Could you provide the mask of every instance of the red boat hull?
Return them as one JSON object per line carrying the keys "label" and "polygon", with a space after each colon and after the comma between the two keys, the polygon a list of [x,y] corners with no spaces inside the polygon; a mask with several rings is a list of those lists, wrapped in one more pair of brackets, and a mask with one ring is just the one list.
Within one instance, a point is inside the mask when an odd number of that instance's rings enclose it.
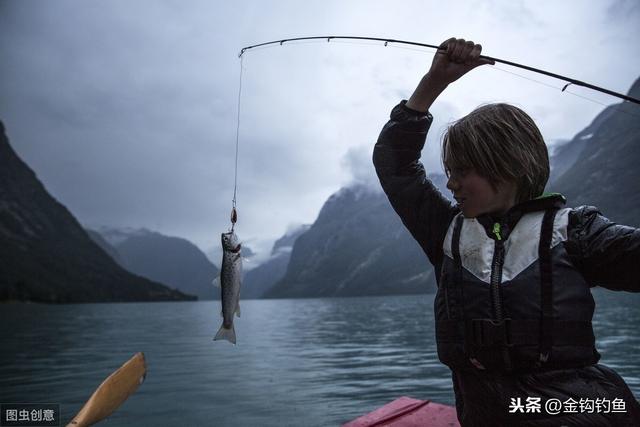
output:
{"label": "red boat hull", "polygon": [[446,405],[435,403],[428,400],[424,401],[403,396],[371,412],[345,424],[341,427],[423,427],[427,426],[434,427],[459,427],[456,411],[454,407]]}

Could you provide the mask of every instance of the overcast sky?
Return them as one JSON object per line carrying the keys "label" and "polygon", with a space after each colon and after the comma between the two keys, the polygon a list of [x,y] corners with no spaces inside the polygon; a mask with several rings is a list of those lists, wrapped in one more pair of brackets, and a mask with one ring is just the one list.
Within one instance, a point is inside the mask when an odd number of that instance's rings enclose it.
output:
{"label": "overcast sky", "polygon": [[[640,3],[636,1],[325,1],[70,1],[0,0],[0,115],[15,151],[32,167],[50,192],[86,226],[144,227],[170,235],[188,238],[205,250],[219,245],[220,233],[228,230],[233,187],[240,48],[257,43],[301,36],[343,35],[391,38],[437,44],[453,36],[482,43],[484,54],[552,71],[625,94],[640,73]],[[354,43],[318,41],[250,50],[243,57],[238,184],[238,236],[263,255],[291,224],[313,223],[324,201],[336,190],[355,181],[371,182],[374,175],[371,159],[372,147],[394,104],[409,96],[432,60],[433,50],[385,47],[380,43]],[[499,101],[518,105],[535,118],[547,142],[570,138],[587,125],[603,107],[528,79],[560,88],[564,83],[500,64],[478,68],[448,88],[431,110],[436,119],[422,157],[429,172],[440,172],[439,138],[447,122],[460,118],[481,103]],[[570,91],[607,105],[619,100],[585,89],[569,87]]]}

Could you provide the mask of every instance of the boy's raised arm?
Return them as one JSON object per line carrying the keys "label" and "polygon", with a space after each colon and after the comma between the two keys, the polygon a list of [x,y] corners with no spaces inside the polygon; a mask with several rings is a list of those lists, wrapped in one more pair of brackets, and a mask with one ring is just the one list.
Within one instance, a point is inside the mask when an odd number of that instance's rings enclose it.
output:
{"label": "boy's raised arm", "polygon": [[448,225],[456,213],[455,209],[426,177],[425,170],[419,159],[432,118],[430,114],[422,114],[406,109],[404,101],[393,109],[390,120],[384,127],[374,148],[373,162],[382,187],[394,209],[406,227],[425,252],[434,267],[440,263],[442,255],[442,243]]}
{"label": "boy's raised arm", "polygon": [[434,101],[448,85],[475,67],[493,62],[479,58],[482,46],[460,39],[452,38],[442,43],[435,55],[430,70],[422,78],[410,99],[406,102],[402,102],[393,109],[390,119],[384,127],[374,148],[373,161],[382,186],[391,204],[407,228],[418,242],[434,265],[439,264],[442,253],[442,244],[448,225],[457,211],[426,177],[423,165],[419,162],[420,154],[426,140],[426,136],[433,119],[428,111]]}

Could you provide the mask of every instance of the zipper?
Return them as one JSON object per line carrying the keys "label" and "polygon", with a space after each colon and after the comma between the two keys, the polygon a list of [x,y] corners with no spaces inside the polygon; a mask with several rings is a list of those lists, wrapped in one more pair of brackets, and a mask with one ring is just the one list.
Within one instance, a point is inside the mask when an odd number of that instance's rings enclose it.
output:
{"label": "zipper", "polygon": [[500,223],[496,222],[493,228],[493,232],[496,238],[494,249],[494,254],[491,271],[491,279],[492,301],[495,316],[495,320],[501,321],[503,317],[500,296],[500,287],[502,274],[502,270],[504,262],[504,242],[502,241],[500,233],[501,229]]}
{"label": "zipper", "polygon": [[[494,249],[494,255],[492,263],[491,276],[492,303],[493,305],[495,320],[499,322],[503,321],[502,303],[500,297],[500,288],[505,254],[504,251],[504,243],[500,234],[501,230],[500,223],[496,222],[493,228],[493,232],[496,238]],[[510,372],[513,368],[509,350],[507,347],[503,347],[501,351],[502,358],[507,372]]]}

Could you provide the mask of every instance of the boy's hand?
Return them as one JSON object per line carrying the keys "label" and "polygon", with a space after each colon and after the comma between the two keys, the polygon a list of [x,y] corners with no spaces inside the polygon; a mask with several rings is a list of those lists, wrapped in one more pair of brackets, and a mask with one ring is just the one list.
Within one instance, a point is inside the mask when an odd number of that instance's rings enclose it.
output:
{"label": "boy's hand", "polygon": [[494,65],[496,61],[480,58],[482,46],[473,42],[462,39],[451,38],[440,45],[442,49],[438,49],[435,55],[430,69],[428,73],[424,75],[413,94],[406,103],[406,107],[416,111],[427,112],[430,107],[437,97],[445,90],[449,83],[453,82],[472,69],[478,66],[486,64]]}
{"label": "boy's hand", "polygon": [[431,67],[428,73],[433,80],[443,85],[447,85],[456,80],[474,68],[478,66],[487,64],[494,65],[495,61],[482,58],[479,58],[482,50],[482,46],[471,41],[466,41],[463,39],[450,38],[441,44],[439,49],[434,56]]}

